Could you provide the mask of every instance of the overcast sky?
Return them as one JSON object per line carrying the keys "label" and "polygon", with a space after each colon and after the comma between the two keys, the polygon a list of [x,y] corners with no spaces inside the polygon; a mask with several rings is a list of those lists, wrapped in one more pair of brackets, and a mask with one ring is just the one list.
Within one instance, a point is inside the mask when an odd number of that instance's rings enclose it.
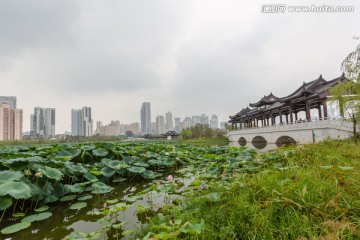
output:
{"label": "overcast sky", "polygon": [[[220,121],[228,121],[228,116],[236,113],[251,102],[255,102],[271,91],[280,98],[289,94],[303,83],[316,79],[321,74],[328,81],[341,75],[340,64],[349,52],[353,51],[358,43],[352,37],[360,35],[360,2],[356,0],[321,1],[317,0],[306,1],[230,0],[90,0],[78,1],[0,0],[0,96],[17,96],[18,105],[24,112],[24,131],[30,130],[30,116],[35,106],[56,108],[56,134],[71,130],[71,108],[92,107],[94,123],[99,120],[106,124],[113,120],[118,120],[122,123],[140,122],[140,110],[142,102],[150,101],[152,110],[152,122],[159,115],[163,115],[168,111],[181,118],[198,114],[217,114]],[[261,13],[263,4],[273,3],[282,4],[307,5],[354,6],[355,12],[349,13]]]}

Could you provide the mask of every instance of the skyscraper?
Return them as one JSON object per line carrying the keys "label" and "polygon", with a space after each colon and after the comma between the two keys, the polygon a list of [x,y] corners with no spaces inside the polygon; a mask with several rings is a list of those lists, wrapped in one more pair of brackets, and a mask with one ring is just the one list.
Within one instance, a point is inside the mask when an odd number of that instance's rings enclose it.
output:
{"label": "skyscraper", "polygon": [[180,117],[177,117],[173,120],[175,120],[175,131],[180,132],[180,123],[181,121]]}
{"label": "skyscraper", "polygon": [[142,106],[140,111],[141,119],[141,132],[144,133],[151,133],[151,106],[150,102],[145,102],[141,104],[143,105]]}
{"label": "skyscraper", "polygon": [[200,124],[204,125],[208,125],[209,123],[209,118],[206,114],[202,114],[200,118]]}
{"label": "skyscraper", "polygon": [[0,96],[0,105],[3,104],[7,104],[11,107],[10,108],[16,109],[17,101],[16,97],[12,96]]}
{"label": "skyscraper", "polygon": [[31,114],[30,119],[30,134],[32,137],[39,138],[51,138],[55,136],[55,109],[53,108],[47,108],[35,107],[34,110],[34,114]]}
{"label": "skyscraper", "polygon": [[165,133],[165,124],[164,117],[162,116],[157,116],[156,119],[156,132],[157,134],[161,134]]}
{"label": "skyscraper", "polygon": [[0,104],[0,140],[20,140],[22,139],[23,117],[23,113],[22,109],[18,109],[10,108],[12,107],[8,104]]}
{"label": "skyscraper", "polygon": [[71,116],[72,121],[71,126],[72,132],[72,136],[83,136],[87,137],[93,135],[93,123],[91,111],[91,107],[86,107],[86,106],[81,109],[72,109]]}
{"label": "skyscraper", "polygon": [[217,115],[213,114],[215,115],[212,115],[210,121],[210,125],[212,129],[216,129],[219,128],[218,118]]}
{"label": "skyscraper", "polygon": [[167,112],[165,116],[166,120],[165,126],[165,130],[173,130],[174,126],[173,117],[171,112]]}

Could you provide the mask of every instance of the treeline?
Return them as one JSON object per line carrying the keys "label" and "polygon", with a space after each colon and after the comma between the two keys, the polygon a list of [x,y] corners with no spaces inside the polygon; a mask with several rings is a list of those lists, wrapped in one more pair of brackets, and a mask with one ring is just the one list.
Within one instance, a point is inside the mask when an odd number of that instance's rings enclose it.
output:
{"label": "treeline", "polygon": [[189,128],[183,129],[181,132],[181,137],[184,139],[189,139],[208,138],[220,138],[225,136],[225,132],[223,130],[219,129],[212,129],[209,124],[204,124],[206,125],[200,124],[196,124],[196,125]]}

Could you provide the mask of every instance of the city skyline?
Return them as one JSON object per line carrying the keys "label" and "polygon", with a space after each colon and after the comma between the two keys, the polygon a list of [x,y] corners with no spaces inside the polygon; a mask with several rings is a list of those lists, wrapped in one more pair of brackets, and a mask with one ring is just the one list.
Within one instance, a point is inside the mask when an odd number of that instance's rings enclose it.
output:
{"label": "city skyline", "polygon": [[[91,106],[94,119],[109,122],[114,119],[129,123],[139,120],[139,106],[146,101],[152,102],[153,117],[172,109],[174,116],[191,116],[198,113],[217,114],[220,121],[226,121],[230,115],[241,110],[247,103],[256,101],[264,95],[272,92],[279,97],[286,94],[301,82],[309,82],[322,73],[325,79],[332,79],[341,75],[340,64],[349,52],[353,51],[358,42],[352,38],[358,35],[358,24],[360,17],[358,0],[332,1],[329,5],[346,5],[355,6],[355,11],[350,13],[305,13],[264,13],[261,8],[267,2],[257,1],[227,0],[223,2],[212,0],[201,2],[187,0],[181,1],[82,1],[45,1],[0,1],[0,16],[4,16],[0,24],[0,64],[1,96],[17,96],[17,108],[23,109],[24,131],[30,131],[29,117],[35,106],[56,108],[57,117],[56,132],[70,131],[71,121],[70,110],[77,106]],[[309,0],[293,0],[291,4],[305,5],[317,4]]]}

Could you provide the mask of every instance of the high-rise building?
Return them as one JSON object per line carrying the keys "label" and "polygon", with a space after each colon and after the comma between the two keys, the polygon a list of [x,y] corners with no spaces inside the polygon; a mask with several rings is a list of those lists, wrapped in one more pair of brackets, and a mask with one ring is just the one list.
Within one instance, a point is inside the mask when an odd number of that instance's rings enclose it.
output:
{"label": "high-rise building", "polygon": [[174,126],[173,117],[171,112],[167,112],[165,116],[166,120],[165,126],[165,130],[173,130]]}
{"label": "high-rise building", "polygon": [[176,117],[175,119],[174,117],[175,123],[175,131],[180,132],[180,124],[181,120],[180,117]]}
{"label": "high-rise building", "polygon": [[219,128],[219,124],[217,114],[216,116],[215,114],[211,116],[210,123],[210,127],[213,129],[217,129]]}
{"label": "high-rise building", "polygon": [[141,119],[141,132],[144,133],[151,133],[151,106],[150,102],[145,102],[141,104],[143,105],[142,106],[140,111]]}
{"label": "high-rise building", "polygon": [[23,113],[22,109],[18,109],[10,108],[12,107],[8,104],[0,104],[0,140],[21,140],[22,138],[23,122]]}
{"label": "high-rise building", "polygon": [[191,119],[191,124],[190,122],[191,126],[195,126],[196,124],[201,123],[200,118],[200,116],[196,115],[194,116],[192,116]]}
{"label": "high-rise building", "polygon": [[72,109],[71,115],[72,121],[71,126],[72,132],[72,136],[83,136],[87,137],[93,135],[93,123],[91,111],[91,107],[84,107],[81,109]]}
{"label": "high-rise building", "polygon": [[206,114],[202,114],[200,117],[200,124],[204,125],[208,125],[209,123],[209,118]]}
{"label": "high-rise building", "polygon": [[165,124],[164,117],[162,116],[157,116],[156,119],[156,132],[157,134],[161,134],[165,133]]}
{"label": "high-rise building", "polygon": [[53,108],[47,108],[35,107],[34,110],[34,114],[30,114],[30,133],[31,137],[36,138],[50,138],[55,137],[55,109]]}
{"label": "high-rise building", "polygon": [[16,97],[12,96],[0,96],[0,105],[3,104],[7,104],[11,107],[10,108],[16,109],[17,101]]}

